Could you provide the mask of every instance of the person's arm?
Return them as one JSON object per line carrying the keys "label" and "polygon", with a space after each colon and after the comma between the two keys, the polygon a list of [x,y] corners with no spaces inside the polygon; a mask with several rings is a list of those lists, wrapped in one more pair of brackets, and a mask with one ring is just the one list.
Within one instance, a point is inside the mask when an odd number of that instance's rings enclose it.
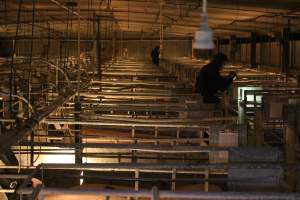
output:
{"label": "person's arm", "polygon": [[233,82],[233,78],[232,76],[222,77],[219,73],[216,78],[217,88],[219,91],[223,91],[227,90],[232,83]]}
{"label": "person's arm", "polygon": [[204,92],[203,91],[203,86],[204,84],[202,71],[198,72],[198,74],[196,78],[196,81],[194,91],[200,93]]}

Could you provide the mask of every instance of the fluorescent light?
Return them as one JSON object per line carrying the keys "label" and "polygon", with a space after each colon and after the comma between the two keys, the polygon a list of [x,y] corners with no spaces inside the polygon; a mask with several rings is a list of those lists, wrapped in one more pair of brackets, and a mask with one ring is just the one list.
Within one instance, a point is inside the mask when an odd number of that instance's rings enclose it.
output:
{"label": "fluorescent light", "polygon": [[203,0],[203,8],[202,19],[200,25],[200,26],[196,32],[195,31],[195,36],[194,41],[193,48],[198,49],[214,49],[213,33],[211,28],[208,25],[208,24],[207,5],[206,0]]}

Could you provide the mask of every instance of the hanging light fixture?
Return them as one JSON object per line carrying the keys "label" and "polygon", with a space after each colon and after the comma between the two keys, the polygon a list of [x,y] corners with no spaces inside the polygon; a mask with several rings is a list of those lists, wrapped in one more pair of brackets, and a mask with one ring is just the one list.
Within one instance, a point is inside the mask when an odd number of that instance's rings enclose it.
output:
{"label": "hanging light fixture", "polygon": [[213,49],[214,47],[213,34],[212,29],[208,26],[208,22],[207,5],[207,0],[203,0],[203,10],[202,17],[201,21],[200,26],[196,32],[195,31],[195,36],[194,41],[193,48],[198,49]]}

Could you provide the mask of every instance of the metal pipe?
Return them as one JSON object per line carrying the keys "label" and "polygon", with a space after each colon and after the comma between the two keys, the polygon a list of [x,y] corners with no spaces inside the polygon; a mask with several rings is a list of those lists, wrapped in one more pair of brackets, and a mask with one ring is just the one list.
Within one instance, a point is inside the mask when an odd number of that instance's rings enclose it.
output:
{"label": "metal pipe", "polygon": [[161,128],[159,127],[172,128],[190,128],[205,129],[209,129],[210,126],[201,125],[193,124],[169,124],[149,123],[145,123],[125,122],[109,122],[89,121],[76,121],[66,120],[58,119],[60,120],[49,119],[45,119],[41,122],[49,124],[65,124],[72,125],[76,124],[81,125],[85,125],[104,126],[119,126],[138,127],[156,127]]}
{"label": "metal pipe", "polygon": [[77,91],[78,93],[76,97],[79,102],[80,98],[80,90],[79,90],[81,82],[80,84],[81,75],[80,70],[81,69],[80,56],[81,51],[80,50],[80,43],[81,37],[80,33],[81,25],[80,8],[81,4],[80,6],[80,0],[77,0],[78,17],[78,27],[77,32],[78,30],[77,37],[78,35],[77,40],[78,40],[77,43],[77,63],[78,61],[77,66],[78,64],[77,70],[78,68],[77,75],[76,73],[78,83],[77,84]]}
{"label": "metal pipe", "polygon": [[0,174],[0,179],[24,179],[28,178],[28,175],[20,174]]}
{"label": "metal pipe", "polygon": [[[58,172],[55,174],[61,178],[71,178],[69,177],[81,179],[87,178],[98,179],[104,181],[123,181],[134,182],[138,181],[143,182],[165,182],[172,183],[177,182],[175,183],[183,182],[192,184],[203,183],[207,182],[216,184],[217,183],[228,183],[239,182],[256,183],[261,182],[259,183],[264,183],[265,179],[272,178],[272,176],[266,176],[251,178],[198,178],[175,178],[177,177],[171,178],[160,178],[162,177],[158,176],[155,178],[143,178],[139,177],[131,178],[131,176],[126,176],[104,175],[87,175],[67,174],[62,172]],[[265,182],[269,182],[268,180]]]}
{"label": "metal pipe", "polygon": [[282,168],[282,164],[266,163],[233,163],[211,164],[181,164],[183,163],[177,164],[178,163],[172,164],[166,164],[146,163],[87,163],[83,164],[43,164],[43,169],[62,169],[77,170],[82,169],[80,170],[91,169],[104,169],[108,170],[123,169],[149,169],[153,170],[157,169],[160,170],[181,169],[188,170],[186,169],[193,170],[205,169],[218,170],[222,170],[230,168],[246,168],[257,169],[255,168],[262,169],[277,169]]}
{"label": "metal pipe", "polygon": [[[159,198],[195,199],[206,200],[295,200],[300,199],[300,193],[291,193],[261,192],[209,192],[181,192],[177,191],[177,192],[163,190],[158,192]],[[41,196],[48,195],[74,195],[79,196],[84,195],[101,196],[99,195],[106,196],[111,196],[134,197],[145,197],[152,198],[152,190],[142,190],[138,191],[130,190],[124,190],[102,189],[73,189],[51,188],[42,188],[40,194]],[[19,190],[17,194],[26,194],[28,195],[32,193],[32,189],[28,188],[24,188],[26,189]]]}
{"label": "metal pipe", "polygon": [[54,3],[60,7],[68,11],[69,12],[73,13],[74,14],[85,21],[88,21],[86,19],[77,12],[71,9],[70,9],[66,6],[62,5],[59,1],[55,0],[48,0],[53,3]]}
{"label": "metal pipe", "polygon": [[198,95],[194,93],[176,93],[163,91],[156,94],[155,95],[151,92],[130,92],[119,92],[113,91],[115,92],[108,92],[86,93],[82,93],[81,96],[94,98],[107,95],[110,96],[127,96],[131,98],[135,96],[142,96],[157,97],[155,98],[162,97],[183,97],[198,97]]}
{"label": "metal pipe", "polygon": [[[13,123],[17,120],[13,119],[0,119],[0,122],[4,122]],[[1,112],[1,111],[0,110],[0,112]]]}
{"label": "metal pipe", "polygon": [[19,141],[23,138],[23,136],[32,131],[35,126],[41,121],[55,110],[75,94],[76,90],[72,88],[68,88],[66,92],[61,96],[60,96],[51,104],[38,113],[35,113],[32,117],[28,119],[18,126],[1,134],[0,139],[0,154],[8,149],[14,144]]}
{"label": "metal pipe", "polygon": [[71,83],[68,76],[61,68],[54,64],[48,61],[41,58],[38,59],[34,60],[30,63],[33,64],[36,62],[41,62],[53,67],[60,71],[64,76],[69,86]]}
{"label": "metal pipe", "polygon": [[[87,171],[100,171],[107,172],[105,171],[124,172],[134,172],[137,170],[135,169],[114,169],[110,168],[110,169],[103,168],[99,169],[95,169],[91,168],[92,169],[85,168],[84,170]],[[152,169],[139,169],[140,172],[147,173],[165,173],[167,174],[172,173],[172,170]],[[204,170],[198,169],[196,171],[186,170],[176,170],[176,173],[179,174],[204,174],[205,172]],[[0,169],[35,169],[35,166],[11,166],[13,165],[7,166],[8,165],[4,166],[0,166]],[[59,167],[55,168],[54,166],[50,168],[52,169],[59,170],[67,170],[65,169],[72,170],[82,170],[82,169],[79,168],[77,169],[73,167],[69,168],[65,168],[67,167],[61,168]],[[216,171],[211,171],[210,174],[217,174],[226,175],[227,173],[222,170],[220,171],[218,171],[214,170]],[[46,164],[45,164],[43,165],[48,165]]]}
{"label": "metal pipe", "polygon": [[0,193],[13,193],[16,191],[13,189],[0,189]]}
{"label": "metal pipe", "polygon": [[201,14],[207,14],[207,0],[203,0],[203,13]]}
{"label": "metal pipe", "polygon": [[120,81],[116,82],[112,81],[103,81],[93,80],[92,79],[91,84],[103,84],[120,85],[141,85],[146,86],[144,85],[149,86],[167,86],[171,87],[170,83],[164,82],[145,82],[147,81],[139,82],[138,81],[132,82]]}
{"label": "metal pipe", "polygon": [[35,145],[33,146],[41,146],[62,147],[78,147],[93,148],[114,149],[135,151],[153,153],[177,154],[182,153],[200,153],[204,152],[225,151],[236,151],[240,148],[236,147],[215,147],[203,146],[205,147],[197,146],[189,146],[185,145],[185,146],[181,145],[183,146],[176,145],[178,146],[157,145],[135,144],[119,144],[97,143],[84,143],[80,144],[68,143],[58,143],[38,142],[22,142],[21,141],[20,146],[24,145],[27,146]]}
{"label": "metal pipe", "polygon": [[[182,143],[192,143],[190,142],[196,143],[205,142],[209,142],[209,138],[153,138],[155,139],[149,138],[120,138],[114,137],[116,138],[110,137],[103,137],[99,138],[99,134],[98,136],[96,135],[91,136],[91,135],[86,136],[84,135],[80,135],[80,137],[88,141],[89,141],[90,138],[92,141],[111,142],[126,143],[130,142],[133,143],[136,141],[138,143],[158,143],[156,142],[163,143],[175,143],[173,142]],[[38,135],[39,138],[43,137],[46,138],[50,138],[52,139],[54,137],[50,137],[47,135]],[[74,136],[60,136],[56,138],[62,139],[60,138],[71,138]],[[33,143],[37,145],[43,145],[40,143]],[[27,143],[21,143],[24,145]],[[71,145],[69,149],[72,148]],[[48,152],[48,149],[44,149],[47,150]],[[57,150],[58,149],[54,150],[57,151]]]}
{"label": "metal pipe", "polygon": [[22,96],[18,95],[16,95],[12,94],[12,95],[1,92],[0,93],[0,97],[1,95],[4,96],[9,96],[7,97],[11,96],[19,99],[26,103],[32,112],[33,114],[34,110],[32,106],[28,100]]}

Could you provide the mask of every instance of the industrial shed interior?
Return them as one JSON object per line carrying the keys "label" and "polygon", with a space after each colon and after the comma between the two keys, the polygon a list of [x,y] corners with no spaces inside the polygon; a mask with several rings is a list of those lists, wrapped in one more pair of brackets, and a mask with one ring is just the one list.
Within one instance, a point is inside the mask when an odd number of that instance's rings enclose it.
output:
{"label": "industrial shed interior", "polygon": [[[0,7],[0,200],[83,200],[151,199],[253,200],[300,200],[299,149],[300,119],[300,0],[295,0],[1,0]],[[228,90],[219,93],[220,103],[205,103],[195,87],[198,73],[218,53],[223,53],[230,59],[220,73],[224,77],[234,71],[237,75]],[[159,65],[151,63],[151,53],[155,46],[160,46]]]}

